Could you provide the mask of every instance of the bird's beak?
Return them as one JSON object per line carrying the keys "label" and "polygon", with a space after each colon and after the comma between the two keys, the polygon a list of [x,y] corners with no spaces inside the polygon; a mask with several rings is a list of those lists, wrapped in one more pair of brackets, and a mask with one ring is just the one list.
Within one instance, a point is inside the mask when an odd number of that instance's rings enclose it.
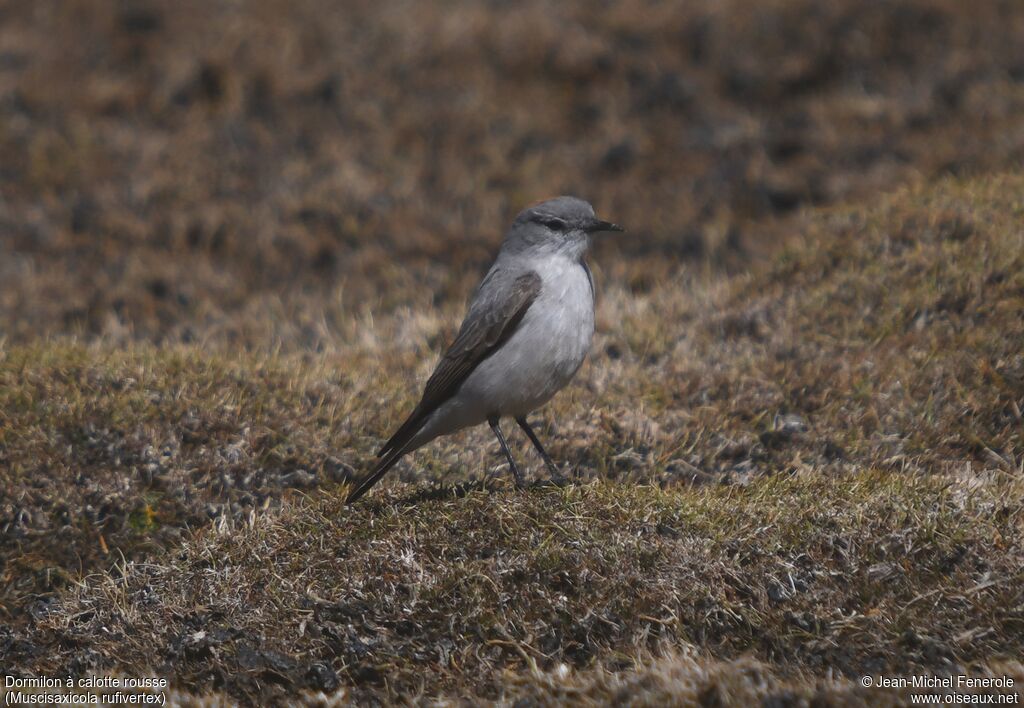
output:
{"label": "bird's beak", "polygon": [[594,220],[586,230],[591,233],[600,232],[622,232],[626,230],[617,224],[611,222],[600,220]]}

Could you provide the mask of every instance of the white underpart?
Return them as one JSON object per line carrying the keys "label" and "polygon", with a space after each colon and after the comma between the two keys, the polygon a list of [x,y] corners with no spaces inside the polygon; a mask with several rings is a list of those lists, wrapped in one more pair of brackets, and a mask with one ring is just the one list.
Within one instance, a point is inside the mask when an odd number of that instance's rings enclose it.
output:
{"label": "white underpart", "polygon": [[542,279],[541,293],[530,306],[514,334],[494,353],[477,366],[452,397],[432,413],[406,449],[413,450],[438,436],[485,422],[492,416],[523,416],[546,403],[552,396],[568,384],[583,362],[589,350],[594,330],[594,297],[587,272],[578,260],[567,255],[547,253],[528,264],[525,269],[535,271]]}

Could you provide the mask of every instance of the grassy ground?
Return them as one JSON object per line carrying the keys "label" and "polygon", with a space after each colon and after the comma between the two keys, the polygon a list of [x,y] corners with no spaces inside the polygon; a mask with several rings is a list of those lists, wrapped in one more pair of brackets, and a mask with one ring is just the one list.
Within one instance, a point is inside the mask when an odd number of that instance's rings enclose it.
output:
{"label": "grassy ground", "polygon": [[[403,488],[354,511],[343,507],[335,495],[319,495],[247,524],[219,526],[168,556],[126,566],[70,591],[63,607],[39,622],[44,634],[57,640],[33,663],[45,673],[57,673],[70,662],[113,661],[115,668],[134,676],[153,668],[191,689],[218,687],[253,700],[284,696],[298,688],[329,691],[344,683],[356,700],[451,693],[492,698],[570,690],[560,684],[593,681],[587,670],[596,661],[613,670],[628,669],[652,653],[700,651],[723,659],[751,653],[791,681],[829,668],[839,676],[939,672],[1021,654],[1021,482],[1006,475],[990,474],[982,482],[856,471],[837,479],[819,475],[773,476],[744,487],[722,486],[669,490],[601,481],[564,489],[537,487],[524,494],[478,489],[453,499]],[[744,678],[723,670],[721,691]]]}
{"label": "grassy ground", "polygon": [[412,3],[401,0],[253,0],[237,3],[202,0],[17,0],[0,3],[0,224],[5,242],[0,267],[0,327],[11,342],[70,332],[107,341],[194,341],[315,348],[329,344],[323,303],[370,304],[377,316],[416,300],[419,285],[443,300],[460,300],[468,283],[451,283],[449,269],[473,272],[489,258],[505,224],[523,205],[552,194],[579,194],[631,229],[619,252],[659,262],[685,260],[745,269],[748,254],[769,251],[798,209],[868,197],[911,181],[1009,168],[1024,159],[1024,4],[1010,0],[770,0],[696,0],[680,3],[633,0],[611,4],[533,0],[511,7],[468,0]]}
{"label": "grassy ground", "polygon": [[[576,703],[830,705],[905,704],[908,693],[858,687],[863,673],[1011,674],[1023,686],[1024,302],[1024,4],[1010,0],[768,0],[477,3],[421,1],[0,0],[0,668],[11,674],[169,676],[178,702],[267,703],[299,693],[310,703],[497,700],[518,705]],[[552,193],[579,193],[630,233],[595,244],[599,334],[576,382],[534,418],[573,483],[555,488],[524,439],[512,441],[535,484],[516,494],[489,431],[476,429],[433,444],[401,463],[362,505],[347,510],[338,501],[415,399],[511,216],[525,204]]]}
{"label": "grassy ground", "polygon": [[360,701],[455,695],[550,702],[570,696],[603,701],[628,691],[655,705],[663,695],[706,703],[756,697],[854,704],[879,698],[849,683],[865,673],[1021,672],[1024,579],[1022,454],[1024,258],[1024,178],[1014,173],[898,191],[876,205],[805,212],[800,239],[756,274],[727,279],[695,276],[686,268],[648,287],[600,270],[599,337],[578,382],[539,415],[552,453],[576,473],[572,486],[553,488],[521,440],[517,450],[539,481],[524,494],[512,491],[486,432],[470,431],[416,453],[366,503],[350,509],[339,504],[345,482],[410,404],[439,344],[457,322],[459,304],[346,320],[322,353],[243,352],[213,347],[47,343],[5,346],[0,361],[0,442],[4,488],[3,602],[9,621],[0,638],[7,665],[22,673],[158,672],[189,692],[219,691],[254,702],[308,689]]}

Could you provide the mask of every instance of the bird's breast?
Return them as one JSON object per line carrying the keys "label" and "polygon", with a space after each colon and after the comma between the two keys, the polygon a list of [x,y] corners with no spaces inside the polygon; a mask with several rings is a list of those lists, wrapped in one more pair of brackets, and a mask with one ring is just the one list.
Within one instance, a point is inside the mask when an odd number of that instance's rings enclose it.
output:
{"label": "bird's breast", "polygon": [[477,367],[460,389],[460,395],[479,418],[494,414],[521,416],[542,405],[571,380],[583,362],[589,350],[594,329],[594,301],[589,276],[580,262],[558,257],[530,265],[542,280],[541,292],[530,306],[516,330],[507,341]]}
{"label": "bird's breast", "polygon": [[531,399],[546,400],[569,382],[583,362],[589,350],[594,330],[594,299],[589,277],[583,266],[577,261],[558,258],[538,264],[534,268],[542,278],[541,292],[526,314],[520,328],[510,342],[520,365],[518,369],[523,373],[521,384]]}
{"label": "bird's breast", "polygon": [[574,374],[589,350],[594,330],[594,297],[589,276],[585,268],[580,262],[567,259],[557,259],[537,269],[542,279],[542,290],[537,302],[536,315],[540,321],[538,329],[551,340],[549,346],[560,367],[569,368],[568,376]]}

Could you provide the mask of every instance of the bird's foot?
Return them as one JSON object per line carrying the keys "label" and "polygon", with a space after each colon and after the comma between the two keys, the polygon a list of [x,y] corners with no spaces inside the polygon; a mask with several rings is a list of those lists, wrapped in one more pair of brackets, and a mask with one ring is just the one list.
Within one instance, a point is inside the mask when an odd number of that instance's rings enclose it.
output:
{"label": "bird's foot", "polygon": [[525,490],[526,486],[523,478],[520,472],[517,467],[513,465],[512,467],[512,471],[514,479],[514,484],[517,491],[521,491]]}
{"label": "bird's foot", "polygon": [[555,486],[562,487],[568,486],[572,482],[569,478],[562,474],[558,468],[553,465],[549,466],[550,478],[551,481]]}

